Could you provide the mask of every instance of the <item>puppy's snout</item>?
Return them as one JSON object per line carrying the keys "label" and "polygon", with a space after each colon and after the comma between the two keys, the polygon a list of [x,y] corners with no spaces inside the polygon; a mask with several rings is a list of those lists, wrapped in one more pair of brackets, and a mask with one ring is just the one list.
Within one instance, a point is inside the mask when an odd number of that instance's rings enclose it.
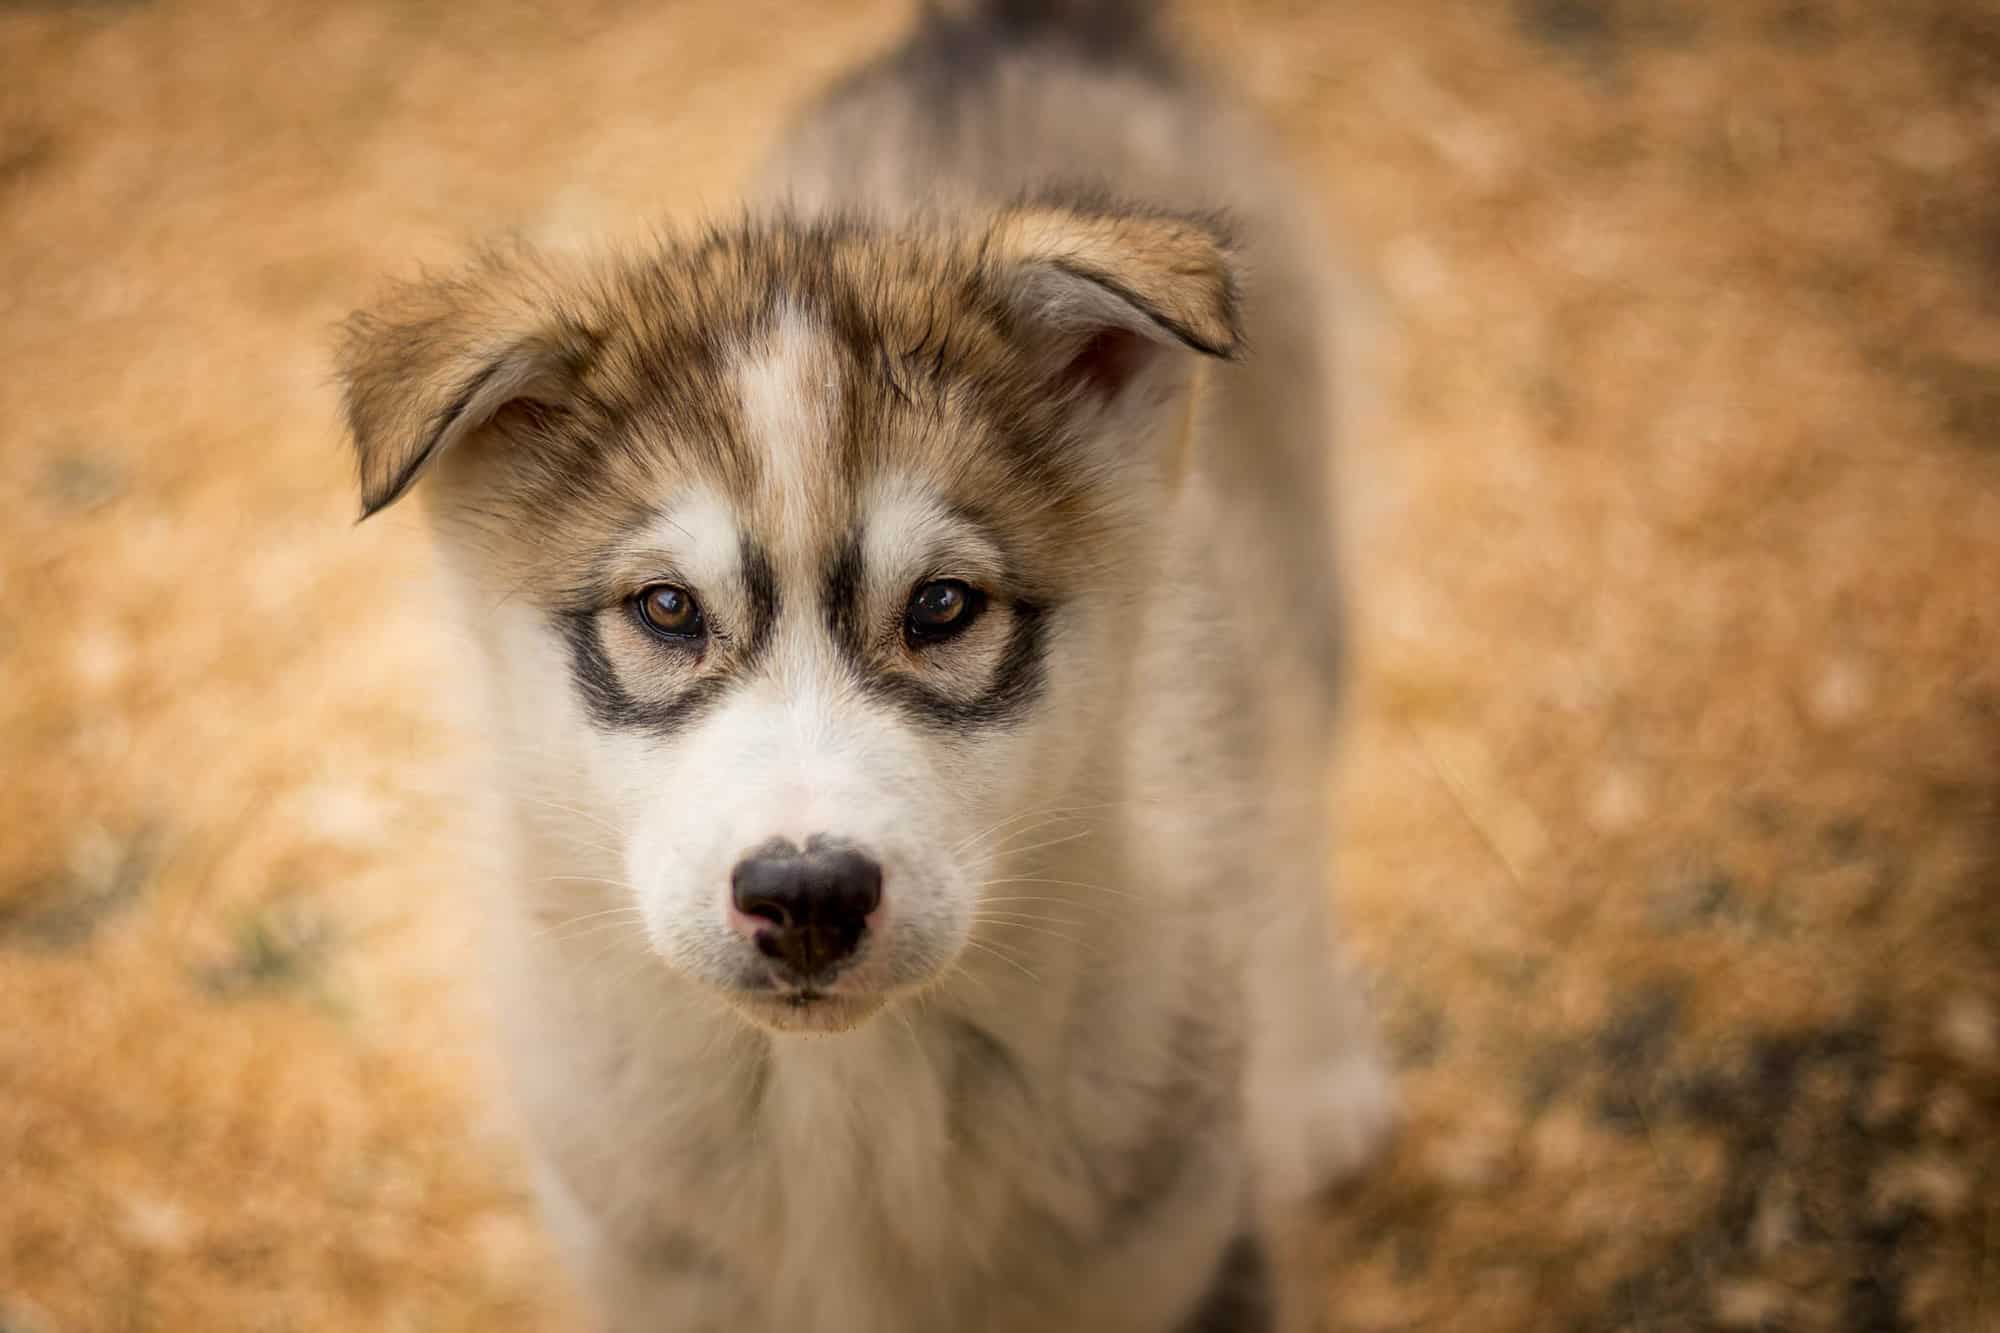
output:
{"label": "puppy's snout", "polygon": [[765,844],[738,863],[731,874],[735,926],[793,979],[803,981],[823,977],[854,954],[882,897],[882,871],[875,859],[848,845],[818,836],[808,840],[804,851],[781,839]]}

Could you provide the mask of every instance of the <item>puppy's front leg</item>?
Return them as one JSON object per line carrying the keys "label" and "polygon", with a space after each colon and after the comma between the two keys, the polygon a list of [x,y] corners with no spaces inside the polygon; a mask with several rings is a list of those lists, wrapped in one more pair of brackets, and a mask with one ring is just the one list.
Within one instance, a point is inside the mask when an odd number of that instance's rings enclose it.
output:
{"label": "puppy's front leg", "polygon": [[1252,1028],[1247,1112],[1260,1191],[1266,1204],[1282,1212],[1304,1202],[1359,1170],[1376,1154],[1394,1125],[1396,1106],[1392,1078],[1381,1053],[1360,980],[1332,937],[1328,894],[1322,880],[1311,876],[1295,895],[1274,906],[1257,933],[1247,964]]}
{"label": "puppy's front leg", "polygon": [[1361,1170],[1378,1153],[1394,1125],[1397,1104],[1389,1071],[1382,1058],[1360,982],[1332,936],[1324,882],[1311,876],[1296,897],[1275,905],[1267,923],[1253,938],[1247,982],[1252,1027],[1246,1094],[1246,1120],[1260,1213],[1275,1258],[1275,1328],[1290,1333],[1320,1333],[1326,1322],[1323,1240],[1311,1206],[1326,1189]]}
{"label": "puppy's front leg", "polygon": [[536,1163],[535,1182],[543,1213],[557,1244],[566,1252],[578,1289],[594,1319],[590,1327],[598,1333],[749,1333],[758,1326],[751,1301],[721,1256],[690,1233],[659,1229],[641,1242],[610,1235],[564,1185],[556,1172],[544,1161]]}
{"label": "puppy's front leg", "polygon": [[586,1259],[581,1276],[600,1333],[747,1333],[757,1327],[750,1307],[726,1276],[679,1264],[673,1255],[630,1256],[601,1254]]}

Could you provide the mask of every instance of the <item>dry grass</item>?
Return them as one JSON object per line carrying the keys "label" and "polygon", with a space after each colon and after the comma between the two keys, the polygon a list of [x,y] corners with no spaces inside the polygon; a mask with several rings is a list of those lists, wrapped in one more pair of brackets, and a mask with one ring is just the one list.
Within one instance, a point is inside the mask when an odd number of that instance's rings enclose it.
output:
{"label": "dry grass", "polygon": [[[2000,1329],[2000,9],[1972,0],[1245,1],[1186,12],[1206,48],[1268,107],[1383,291],[1400,336],[1381,366],[1384,423],[1345,456],[1361,669],[1340,814],[1348,910],[1407,1070],[1413,1129],[1388,1169],[1329,1215],[1330,1289],[1342,1329]],[[560,1290],[476,1083],[477,1018],[451,1002],[472,886],[454,809],[456,729],[417,522],[401,513],[357,531],[326,373],[327,328],[378,281],[500,230],[571,236],[715,210],[790,104],[896,29],[895,4],[0,5],[0,906],[0,1329],[22,1330],[560,1328]]]}

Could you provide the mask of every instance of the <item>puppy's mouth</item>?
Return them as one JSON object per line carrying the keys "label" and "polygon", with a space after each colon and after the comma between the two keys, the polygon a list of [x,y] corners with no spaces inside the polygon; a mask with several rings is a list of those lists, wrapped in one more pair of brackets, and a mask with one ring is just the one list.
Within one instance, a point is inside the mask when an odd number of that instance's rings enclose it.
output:
{"label": "puppy's mouth", "polygon": [[736,1008],[758,1026],[778,1033],[838,1033],[858,1027],[883,1007],[887,997],[877,994],[853,993],[832,993],[809,985],[778,990],[737,993],[731,997]]}

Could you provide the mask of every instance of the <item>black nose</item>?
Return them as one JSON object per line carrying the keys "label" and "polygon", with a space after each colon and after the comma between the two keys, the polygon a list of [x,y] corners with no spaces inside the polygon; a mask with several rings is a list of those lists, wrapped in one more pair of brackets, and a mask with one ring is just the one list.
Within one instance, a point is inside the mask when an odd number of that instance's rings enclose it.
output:
{"label": "black nose", "polygon": [[848,845],[815,836],[802,852],[786,841],[768,843],[737,864],[732,874],[732,897],[738,912],[770,924],[757,926],[752,937],[759,950],[799,981],[823,977],[857,950],[868,918],[881,901],[881,868],[875,860]]}

